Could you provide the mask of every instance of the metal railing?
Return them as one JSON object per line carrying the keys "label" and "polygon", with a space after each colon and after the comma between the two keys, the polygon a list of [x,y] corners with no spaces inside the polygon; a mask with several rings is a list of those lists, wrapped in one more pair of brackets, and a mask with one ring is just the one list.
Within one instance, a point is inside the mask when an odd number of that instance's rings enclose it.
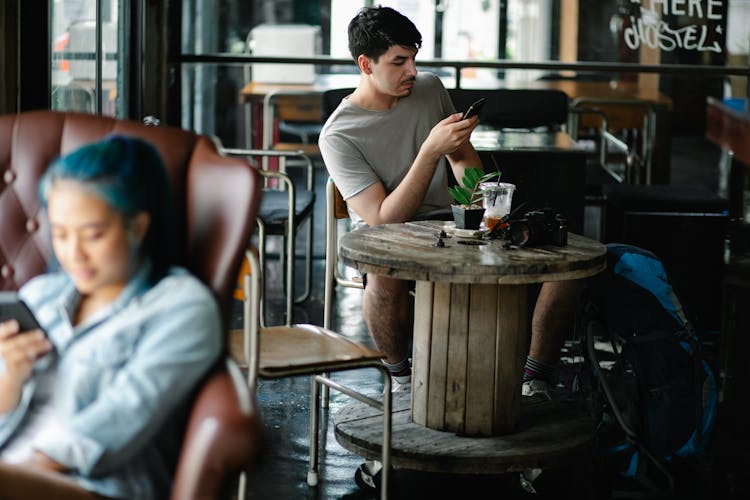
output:
{"label": "metal railing", "polygon": [[[648,64],[609,62],[573,62],[551,61],[534,62],[499,59],[495,60],[440,60],[418,60],[418,67],[428,67],[451,68],[455,71],[455,88],[461,88],[461,69],[468,68],[514,69],[587,72],[653,73],[706,78],[728,76],[750,76],[750,66],[724,66],[673,64]],[[255,63],[298,64],[310,64],[328,66],[351,66],[355,63],[349,58],[339,58],[328,56],[304,57],[256,56],[243,54],[221,53],[208,53],[204,54],[182,54],[168,57],[168,62],[172,64],[206,64],[243,65]]]}

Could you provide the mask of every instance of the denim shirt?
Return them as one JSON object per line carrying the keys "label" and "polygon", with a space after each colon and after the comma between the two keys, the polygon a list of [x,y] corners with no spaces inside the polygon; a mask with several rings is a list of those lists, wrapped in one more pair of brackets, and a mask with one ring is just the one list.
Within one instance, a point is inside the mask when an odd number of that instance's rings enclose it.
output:
{"label": "denim shirt", "polygon": [[[144,265],[114,302],[74,328],[72,322],[80,297],[71,280],[63,273],[46,274],[31,280],[19,292],[35,314],[55,349],[36,363],[31,377],[24,385],[20,402],[16,409],[0,417],[0,447],[7,443],[24,423],[39,374],[48,370],[57,370],[51,403],[57,424],[41,432],[34,441],[34,447],[71,470],[70,475],[85,488],[109,497],[149,499],[168,497],[173,471],[173,460],[179,452],[179,437],[183,428],[187,400],[199,381],[218,358],[222,348],[222,334],[219,310],[211,291],[184,269],[174,268],[155,285],[150,286],[147,278],[151,266]],[[0,357],[0,371],[5,368]]]}

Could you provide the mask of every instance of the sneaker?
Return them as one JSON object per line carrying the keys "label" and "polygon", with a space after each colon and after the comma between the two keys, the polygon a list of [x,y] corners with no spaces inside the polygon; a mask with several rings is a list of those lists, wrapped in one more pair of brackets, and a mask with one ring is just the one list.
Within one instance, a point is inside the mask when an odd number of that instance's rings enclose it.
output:
{"label": "sneaker", "polygon": [[533,484],[533,482],[542,474],[542,469],[536,468],[531,469],[526,469],[519,474],[520,484],[522,490],[529,494],[533,495],[537,495],[538,493]]}
{"label": "sneaker", "polygon": [[551,400],[550,388],[547,381],[539,379],[533,379],[522,382],[522,396],[527,397],[532,397],[536,396],[536,399],[547,400]]}
{"label": "sneaker", "polygon": [[367,461],[362,463],[355,472],[355,482],[362,490],[377,490],[380,486],[380,473],[382,469],[382,463],[378,461]]}

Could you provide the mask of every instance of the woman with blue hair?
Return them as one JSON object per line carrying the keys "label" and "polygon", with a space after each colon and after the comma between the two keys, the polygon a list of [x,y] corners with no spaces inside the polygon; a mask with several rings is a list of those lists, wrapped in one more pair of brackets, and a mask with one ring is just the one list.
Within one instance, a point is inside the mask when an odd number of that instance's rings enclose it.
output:
{"label": "woman with blue hair", "polygon": [[53,162],[41,180],[39,190],[50,226],[54,256],[60,269],[35,278],[22,287],[20,295],[34,313],[42,329],[23,333],[14,319],[0,324],[0,494],[13,487],[2,480],[2,467],[46,468],[69,475],[83,488],[106,498],[167,498],[188,402],[197,383],[217,360],[223,345],[219,309],[210,291],[200,281],[176,265],[174,221],[166,174],[158,153],[150,144],[138,139],[114,136],[81,148]]}

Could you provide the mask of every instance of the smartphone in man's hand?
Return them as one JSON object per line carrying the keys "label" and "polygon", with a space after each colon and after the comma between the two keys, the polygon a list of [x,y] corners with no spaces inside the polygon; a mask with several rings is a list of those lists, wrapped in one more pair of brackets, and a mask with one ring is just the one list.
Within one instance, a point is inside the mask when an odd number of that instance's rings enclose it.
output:
{"label": "smartphone in man's hand", "polygon": [[13,319],[17,320],[20,326],[20,331],[23,332],[41,328],[37,320],[30,309],[23,301],[16,292],[9,292],[0,292],[0,322],[4,322]]}
{"label": "smartphone in man's hand", "polygon": [[466,119],[478,115],[481,110],[486,102],[485,98],[480,98],[480,99],[471,104],[464,114],[462,119]]}

